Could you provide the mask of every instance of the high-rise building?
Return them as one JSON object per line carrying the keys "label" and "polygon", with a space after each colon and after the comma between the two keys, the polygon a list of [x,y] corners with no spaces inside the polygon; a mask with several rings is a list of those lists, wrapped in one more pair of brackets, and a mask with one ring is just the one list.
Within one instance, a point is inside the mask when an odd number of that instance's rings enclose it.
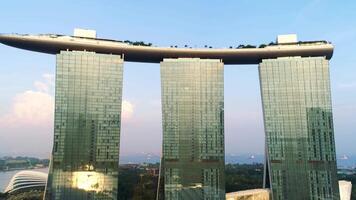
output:
{"label": "high-rise building", "polygon": [[259,48],[246,47],[233,49],[195,48],[172,48],[156,47],[140,42],[126,42],[96,38],[96,32],[92,30],[76,29],[73,36],[51,34],[39,35],[0,34],[0,42],[13,47],[57,55],[55,124],[54,147],[46,196],[55,199],[116,199],[119,147],[120,121],[123,59],[118,55],[125,55],[125,61],[157,63],[161,63],[163,124],[163,167],[165,199],[224,199],[224,112],[223,89],[223,64],[260,64],[259,68],[266,137],[266,161],[265,186],[270,186],[274,200],[313,199],[339,199],[339,193],[337,184],[335,150],[331,104],[328,61],[333,56],[333,45],[326,41],[314,41],[300,42],[294,34],[277,36],[277,44],[263,45]]}
{"label": "high-rise building", "polygon": [[57,56],[56,77],[54,139],[54,144],[48,182],[45,195],[46,199],[59,200],[102,199],[117,199],[118,175],[118,166],[120,137],[122,85],[123,69],[123,61],[119,55],[112,55],[98,54],[93,52],[75,51],[62,51]]}
{"label": "high-rise building", "polygon": [[293,200],[308,199],[312,200],[325,199],[339,199],[338,182],[336,171],[336,160],[331,102],[329,72],[329,67],[328,60],[323,57],[309,57],[305,58],[297,57],[284,57],[286,58],[269,59],[265,59],[260,63],[259,68],[266,137],[267,165],[269,169],[266,174],[265,181],[269,182],[274,200]]}
{"label": "high-rise building", "polygon": [[212,59],[186,58],[180,58],[178,59],[164,59],[161,63],[161,76],[163,128],[163,158],[165,199],[170,200],[177,199],[181,200],[190,199],[225,199],[224,166],[224,118],[223,71],[224,65],[220,60]]}

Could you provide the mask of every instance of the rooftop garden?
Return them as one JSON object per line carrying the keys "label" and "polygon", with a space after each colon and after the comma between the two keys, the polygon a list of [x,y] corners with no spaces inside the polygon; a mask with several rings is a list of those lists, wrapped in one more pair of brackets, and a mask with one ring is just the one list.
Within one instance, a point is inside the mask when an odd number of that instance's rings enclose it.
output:
{"label": "rooftop garden", "polygon": [[[227,48],[232,49],[247,49],[260,48],[264,48],[269,46],[282,45],[302,45],[321,44],[326,44],[330,43],[324,40],[320,40],[322,41],[300,41],[295,43],[291,43],[279,44],[273,41],[267,44],[254,45],[248,44],[240,44],[236,46],[230,46]],[[151,43],[147,43],[143,41],[133,41],[129,40],[119,41],[120,40],[103,39],[97,38],[97,40],[111,41],[116,42],[122,42],[130,45],[139,46],[145,46],[149,47],[154,45]],[[171,44],[170,48],[193,48],[192,46],[185,44],[184,46],[172,45]],[[211,49],[214,48],[213,46],[209,45],[204,45],[203,48],[207,48]],[[198,47],[193,47],[196,48]]]}
{"label": "rooftop garden", "polygon": [[[247,49],[260,48],[264,48],[269,46],[282,45],[301,45],[320,44],[327,44],[330,42],[324,41],[300,41],[296,43],[278,44],[274,42],[271,42],[267,44],[261,44],[257,46],[249,44],[241,44],[237,46],[230,46],[227,48],[232,49]],[[142,41],[132,41],[126,40],[122,42],[132,45],[139,46],[153,46],[152,43],[146,43]],[[192,46],[186,45],[185,45],[181,47],[177,45],[171,45],[170,48],[193,48]],[[204,45],[204,48],[208,48],[211,49],[215,47],[208,45]]]}

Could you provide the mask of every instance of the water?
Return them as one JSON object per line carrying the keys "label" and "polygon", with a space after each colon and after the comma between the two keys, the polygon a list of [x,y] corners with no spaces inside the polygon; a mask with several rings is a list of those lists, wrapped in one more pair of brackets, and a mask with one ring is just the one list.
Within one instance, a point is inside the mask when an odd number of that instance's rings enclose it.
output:
{"label": "water", "polygon": [[[7,186],[12,177],[18,172],[24,170],[16,170],[12,171],[4,171],[6,172],[0,171],[0,192],[3,192],[4,190]],[[41,172],[48,173],[48,168],[40,168],[38,169],[32,169],[29,171],[37,171]]]}

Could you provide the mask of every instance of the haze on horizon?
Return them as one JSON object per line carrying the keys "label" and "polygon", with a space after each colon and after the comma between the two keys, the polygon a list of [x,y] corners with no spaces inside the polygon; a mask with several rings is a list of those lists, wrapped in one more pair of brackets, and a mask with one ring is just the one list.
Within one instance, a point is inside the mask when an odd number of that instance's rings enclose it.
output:
{"label": "haze on horizon", "polygon": [[[345,3],[327,2],[318,0],[291,2],[276,1],[254,4],[246,0],[237,2],[229,1],[223,3],[202,1],[189,2],[173,1],[169,3],[165,1],[143,1],[139,4],[131,2],[117,1],[107,1],[106,3],[81,1],[51,4],[46,1],[26,2],[17,1],[3,2],[1,14],[0,32],[9,33],[13,32],[34,34],[51,33],[70,35],[75,27],[95,29],[101,38],[150,42],[157,46],[186,45],[197,47],[211,46],[216,47],[226,47],[247,44],[257,45],[274,41],[278,34],[296,33],[301,41],[316,40],[329,40],[335,45],[334,55],[330,62],[331,70],[331,82],[334,120],[337,154],[356,154],[356,147],[352,144],[356,139],[355,129],[356,119],[356,70],[355,66],[356,29],[351,22],[356,20],[356,2]],[[52,145],[53,131],[54,85],[55,56],[31,52],[0,45],[0,156],[11,155],[23,155],[43,157],[49,157]],[[123,108],[121,131],[121,154],[126,155],[144,152],[160,154],[162,134],[161,122],[160,69],[158,64],[135,63],[125,62],[124,67]],[[225,66],[225,143],[226,153],[243,154],[264,154],[264,135],[258,71],[257,65]]]}

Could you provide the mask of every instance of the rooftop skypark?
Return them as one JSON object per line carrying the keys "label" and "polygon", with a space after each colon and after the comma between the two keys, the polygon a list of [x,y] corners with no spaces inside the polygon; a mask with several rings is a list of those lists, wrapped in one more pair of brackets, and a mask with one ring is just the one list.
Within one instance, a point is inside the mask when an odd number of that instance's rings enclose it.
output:
{"label": "rooftop skypark", "polygon": [[277,41],[266,44],[262,44],[258,46],[250,45],[238,45],[237,47],[231,46],[228,48],[214,48],[205,44],[204,48],[193,48],[186,45],[179,49],[177,45],[169,47],[158,47],[152,46],[152,43],[146,43],[142,41],[131,41],[127,40],[123,41],[116,40],[102,39],[96,37],[96,32],[83,33],[76,33],[72,36],[59,35],[55,34],[27,35],[15,34],[4,34],[0,35],[0,42],[7,45],[23,49],[51,54],[57,54],[62,50],[93,51],[93,52],[120,55],[124,55],[124,61],[158,63],[165,58],[190,58],[213,59],[221,59],[226,64],[258,64],[264,59],[298,56],[303,57],[315,57],[319,56],[331,59],[333,52],[333,45],[326,41],[298,41],[295,35],[284,35],[278,36]]}

